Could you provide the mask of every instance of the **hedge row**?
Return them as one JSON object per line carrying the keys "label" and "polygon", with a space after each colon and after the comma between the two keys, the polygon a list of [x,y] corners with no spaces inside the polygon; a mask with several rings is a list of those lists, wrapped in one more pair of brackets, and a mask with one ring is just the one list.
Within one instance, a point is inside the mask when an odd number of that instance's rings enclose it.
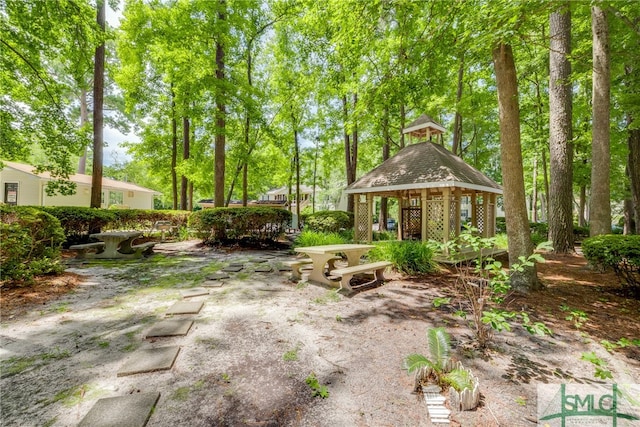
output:
{"label": "hedge row", "polygon": [[353,213],[342,211],[319,211],[302,217],[304,228],[315,232],[336,233],[348,229],[353,228],[354,222],[354,217]]}
{"label": "hedge row", "polygon": [[175,226],[185,227],[190,213],[186,211],[151,210],[131,209],[99,209],[83,207],[39,207],[39,209],[51,214],[59,220],[67,237],[67,245],[88,241],[90,233],[109,230],[133,230],[144,231],[151,230],[156,221],[171,221]]}
{"label": "hedge row", "polygon": [[582,244],[582,250],[585,257],[592,265],[603,270],[611,268],[620,280],[622,284],[630,290],[636,298],[640,298],[640,235],[603,235],[592,237],[584,240]]}
{"label": "hedge row", "polygon": [[28,283],[35,275],[62,272],[60,261],[60,245],[66,239],[60,223],[56,218],[49,214],[33,207],[14,207],[0,204],[0,281],[24,281]]}
{"label": "hedge row", "polygon": [[292,216],[290,211],[277,208],[255,207],[248,207],[244,208],[221,208],[207,209],[195,212],[190,215],[188,223],[190,228],[196,232],[197,237],[202,239],[205,244],[213,244],[226,241],[248,239],[260,241],[274,241],[283,234],[290,224]]}

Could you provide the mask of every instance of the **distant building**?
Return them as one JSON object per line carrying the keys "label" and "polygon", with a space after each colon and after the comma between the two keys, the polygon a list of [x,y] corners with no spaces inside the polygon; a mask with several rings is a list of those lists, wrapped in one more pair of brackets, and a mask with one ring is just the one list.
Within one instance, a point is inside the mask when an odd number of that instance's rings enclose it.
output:
{"label": "distant building", "polygon": [[[69,176],[69,181],[76,183],[76,192],[72,195],[59,195],[49,196],[46,192],[46,184],[53,179],[47,171],[36,175],[34,166],[8,161],[3,161],[4,167],[0,171],[0,187],[2,191],[2,202],[12,205],[49,206],[76,206],[89,207],[91,199],[91,188],[92,176],[83,174],[76,174]],[[102,178],[102,209],[114,205],[125,208],[140,209],[154,209],[154,195],[162,195],[159,192],[130,183]]]}

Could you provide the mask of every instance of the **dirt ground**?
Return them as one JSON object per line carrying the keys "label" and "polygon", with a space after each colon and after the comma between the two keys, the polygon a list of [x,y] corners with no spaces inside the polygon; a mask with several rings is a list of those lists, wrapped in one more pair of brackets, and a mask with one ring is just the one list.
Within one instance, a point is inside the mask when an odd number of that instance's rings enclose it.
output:
{"label": "dirt ground", "polygon": [[[532,426],[536,424],[536,386],[541,383],[596,382],[593,365],[581,359],[581,353],[593,351],[603,360],[617,382],[640,383],[640,348],[633,345],[608,351],[601,342],[640,339],[640,302],[621,296],[616,276],[590,270],[581,256],[544,255],[549,260],[537,268],[546,289],[526,297],[508,298],[508,309],[529,311],[532,320],[544,322],[553,332],[553,336],[530,336],[520,325],[495,336],[492,349],[484,354],[471,346],[471,331],[465,321],[454,315],[456,307],[454,270],[412,279],[392,273],[385,285],[347,297],[318,286],[290,282],[286,272],[259,273],[250,271],[265,255],[272,266],[292,256],[283,251],[246,251],[226,252],[198,246],[195,242],[157,244],[158,254],[143,261],[72,263],[64,276],[23,289],[1,289],[0,360],[1,416],[2,426],[75,426],[100,398],[157,391],[162,394],[147,426],[430,426],[424,402],[413,391],[413,379],[401,368],[404,357],[412,353],[427,354],[425,333],[428,327],[444,326],[451,335],[456,356],[479,377],[483,401],[477,410],[451,414],[452,426]],[[182,297],[179,291],[207,284],[206,276],[231,263],[244,263],[245,270],[223,281],[222,286],[207,288],[210,294],[190,299],[205,302],[200,314],[182,317],[196,320],[187,336],[147,340],[143,337],[153,324],[165,318],[165,311]],[[117,377],[117,371],[138,349],[180,345],[180,352],[172,370]],[[305,380],[313,374],[328,391],[328,398],[317,397]],[[434,297],[454,297],[452,304],[433,307]]]}

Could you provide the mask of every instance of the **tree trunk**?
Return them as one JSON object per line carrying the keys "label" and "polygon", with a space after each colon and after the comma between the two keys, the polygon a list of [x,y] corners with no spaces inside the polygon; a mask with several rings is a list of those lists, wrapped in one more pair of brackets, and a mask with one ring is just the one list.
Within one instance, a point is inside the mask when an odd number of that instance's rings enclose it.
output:
{"label": "tree trunk", "polygon": [[587,223],[586,218],[585,212],[586,208],[586,185],[581,185],[580,188],[579,204],[578,223],[579,227],[585,227]]}
{"label": "tree trunk", "polygon": [[549,145],[550,157],[549,220],[549,238],[556,253],[568,253],[574,251],[573,216],[573,168],[572,119],[572,106],[571,67],[569,60],[571,52],[571,19],[569,3],[565,1],[559,9],[550,15],[550,63],[549,103],[550,115],[549,121],[550,135]]}
{"label": "tree trunk", "polygon": [[[225,163],[226,159],[225,150],[226,141],[225,134],[226,107],[224,94],[225,68],[225,52],[221,34],[216,41],[216,70],[215,75],[218,82],[216,97],[216,123],[215,146],[214,165],[215,163],[214,201],[215,207],[221,207],[225,206],[224,199],[225,175]],[[226,0],[219,0],[220,9],[218,13],[218,20],[224,22],[226,18],[225,10],[226,8]]]}
{"label": "tree trunk", "polygon": [[537,157],[534,157],[533,170],[532,188],[531,207],[531,222],[538,222],[537,207],[538,190],[537,181],[538,177],[537,176],[538,170],[537,161]]}
{"label": "tree trunk", "polygon": [[[390,141],[389,118],[389,111],[388,107],[384,107],[384,114],[382,124],[383,141],[382,154],[382,162],[386,161],[389,157],[390,153]],[[388,200],[386,197],[382,197],[380,201],[379,228],[380,232],[381,231],[387,230],[388,208]]]}
{"label": "tree trunk", "polygon": [[610,178],[610,64],[607,17],[605,11],[594,5],[591,9],[592,19],[593,54],[592,104],[593,114],[591,173],[590,224],[590,235],[593,236],[611,233]]}
{"label": "tree trunk", "polygon": [[295,198],[296,206],[297,228],[300,229],[300,167],[299,146],[298,135],[297,124],[294,117],[292,115],[292,119],[294,119],[294,126],[296,126],[294,129],[294,145],[295,149],[294,158],[295,165],[296,183],[296,193]]}
{"label": "tree trunk", "polygon": [[[342,95],[343,113],[343,124],[344,128],[343,132],[345,156],[345,164],[347,185],[351,184],[355,179],[355,172],[353,169],[351,147],[351,139],[349,131],[349,117],[347,95]],[[347,197],[347,212],[354,212],[354,197],[350,193]]]}
{"label": "tree trunk", "polygon": [[[633,219],[635,223],[635,227],[633,229],[634,234],[640,234],[640,129],[630,129],[628,137],[628,148],[629,150],[627,172],[629,177],[632,207]],[[632,120],[630,116],[626,117],[629,125]]]}
{"label": "tree trunk", "polygon": [[405,147],[405,135],[403,132],[404,127],[405,129],[406,119],[406,115],[405,106],[403,102],[400,106],[400,146],[399,148],[401,149]]}
{"label": "tree trunk", "polygon": [[[493,49],[493,58],[498,94],[501,158],[504,195],[504,203],[509,251],[509,261],[512,265],[521,262],[517,259],[522,256],[527,257],[532,254],[533,248],[527,215],[520,134],[520,125],[517,81],[515,64],[511,46],[507,44],[502,43]],[[513,272],[511,276],[511,285],[514,290],[524,292],[539,289],[541,285],[537,279],[536,266],[531,267],[525,267],[522,272]]]}
{"label": "tree trunk", "polygon": [[178,207],[177,173],[176,171],[177,163],[177,124],[175,102],[175,94],[173,88],[173,82],[171,85],[171,125],[172,139],[171,162],[172,195],[172,209],[177,211]]}
{"label": "tree trunk", "polygon": [[[81,89],[80,102],[80,127],[81,129],[85,126],[88,121],[87,91],[85,88]],[[85,146],[83,150],[83,153],[79,159],[77,173],[80,174],[86,174],[87,147]]]}
{"label": "tree trunk", "polygon": [[546,153],[546,149],[543,147],[541,150],[542,162],[543,176],[543,180],[544,192],[541,196],[541,213],[544,221],[548,221],[549,215],[549,187],[550,189],[549,180],[549,171],[547,163]]}
{"label": "tree trunk", "polygon": [[464,69],[464,56],[461,56],[458,72],[458,77],[456,99],[456,110],[454,124],[454,129],[452,149],[453,154],[458,155],[462,158],[462,116],[459,110],[459,104],[462,97]]}
{"label": "tree trunk", "polygon": [[[189,117],[183,117],[183,160],[188,160],[190,156],[190,132],[189,130],[190,126]],[[180,210],[187,210],[188,204],[187,195],[188,197],[188,180],[186,176],[182,174],[181,179],[181,193]]]}
{"label": "tree trunk", "polygon": [[[104,80],[105,46],[104,41],[95,49],[94,76],[93,99],[94,104],[93,113],[93,158],[92,181],[90,208],[100,208],[102,199],[103,156],[104,135],[103,122]],[[103,34],[105,29],[105,0],[97,0],[97,23]],[[108,195],[104,200],[108,204]]]}

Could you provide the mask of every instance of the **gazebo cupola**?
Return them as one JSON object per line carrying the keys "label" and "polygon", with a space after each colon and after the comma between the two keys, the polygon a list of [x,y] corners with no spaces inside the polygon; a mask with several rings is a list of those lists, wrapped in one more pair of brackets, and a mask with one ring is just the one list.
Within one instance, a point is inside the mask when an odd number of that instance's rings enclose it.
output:
{"label": "gazebo cupola", "polygon": [[423,113],[420,117],[411,123],[405,128],[401,132],[409,135],[410,143],[416,142],[429,141],[433,142],[432,136],[442,135],[446,129],[436,122],[429,116]]}
{"label": "gazebo cupola", "polygon": [[355,240],[372,241],[374,197],[397,198],[399,207],[398,220],[398,239],[432,240],[445,242],[459,235],[463,224],[468,223],[477,228],[482,236],[495,236],[496,196],[502,194],[501,186],[448,150],[444,146],[430,141],[434,135],[440,135],[446,130],[427,115],[422,115],[401,131],[412,139],[425,141],[408,145],[374,169],[348,186],[344,193],[354,195]]}

